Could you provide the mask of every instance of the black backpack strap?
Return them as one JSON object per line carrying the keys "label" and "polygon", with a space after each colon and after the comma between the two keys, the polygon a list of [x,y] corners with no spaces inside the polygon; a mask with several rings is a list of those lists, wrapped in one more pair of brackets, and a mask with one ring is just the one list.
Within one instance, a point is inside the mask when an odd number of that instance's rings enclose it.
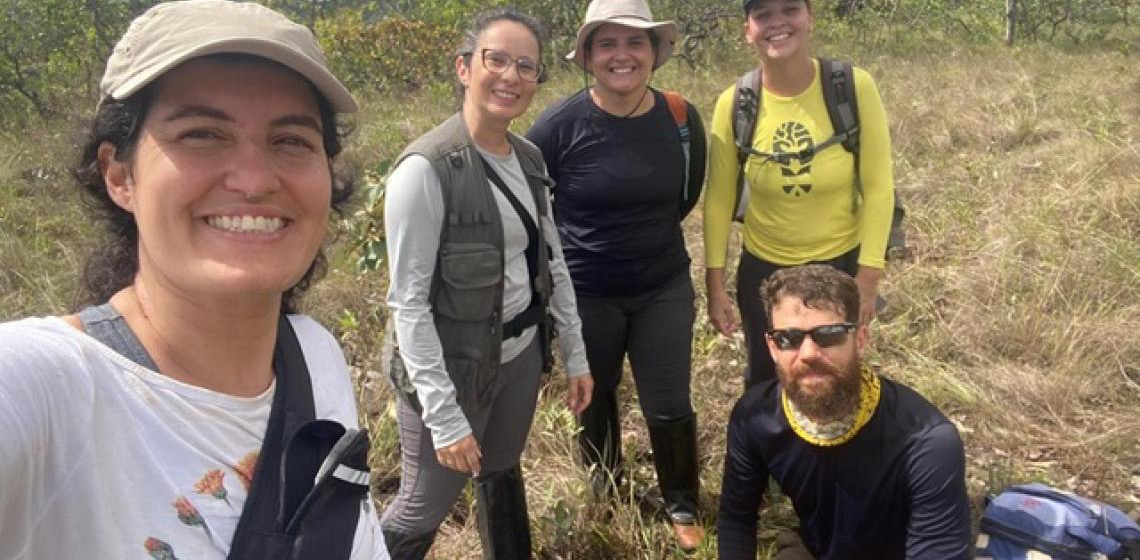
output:
{"label": "black backpack strap", "polygon": [[821,73],[821,85],[828,114],[834,130],[834,137],[849,152],[858,157],[859,149],[859,135],[860,129],[854,80],[853,66],[848,62],[822,58],[819,61]]}
{"label": "black backpack strap", "polygon": [[859,121],[852,65],[848,62],[824,58],[819,59],[821,87],[828,115],[834,131],[833,136],[815,147],[817,152],[829,146],[839,143],[854,157],[854,190],[852,198],[852,212],[858,212],[862,195],[862,190],[859,148]]}
{"label": "black backpack strap", "polygon": [[[853,66],[850,62],[821,58],[820,63],[823,95],[827,109],[835,134],[832,138],[817,146],[817,151],[830,144],[838,142],[854,156],[856,197],[853,201],[853,210],[857,210],[862,192],[859,135],[861,130],[860,126]],[[905,209],[896,190],[890,230],[887,246],[887,259],[896,254],[905,255],[906,251],[905,230],[902,225],[905,215]]]}
{"label": "black backpack strap", "polygon": [[369,471],[367,465],[368,438],[366,430],[348,430],[333,420],[316,420],[311,380],[300,343],[288,318],[283,314],[279,319],[273,360],[276,388],[264,440],[256,465],[251,486],[227,556],[227,560],[345,560],[349,559],[363,499],[367,499]]}
{"label": "black backpack strap", "polygon": [[285,493],[281,495],[277,524],[286,542],[292,543],[290,560],[347,560],[351,555],[355,531],[358,524],[363,500],[367,499],[370,486],[370,473],[367,463],[369,440],[366,430],[346,429],[334,420],[315,420],[304,425],[296,432],[287,445],[282,460],[282,478],[285,484]]}
{"label": "black backpack strap", "polygon": [[276,533],[281,491],[281,463],[286,441],[304,425],[315,418],[311,381],[299,342],[288,318],[282,314],[278,321],[277,339],[272,363],[276,381],[275,393],[263,443],[256,463],[252,484],[236,528],[228,556],[228,560],[266,558],[259,536]]}
{"label": "black backpack strap", "polygon": [[733,107],[733,134],[735,143],[737,147],[738,160],[742,168],[750,153],[745,149],[752,146],[752,139],[758,119],[762,94],[761,87],[761,68],[754,68],[738,78],[734,94]]}
{"label": "black backpack strap", "polygon": [[737,81],[733,101],[733,135],[736,146],[739,166],[736,187],[736,197],[733,216],[735,221],[742,222],[747,205],[747,193],[744,169],[748,158],[760,111],[762,95],[762,81],[761,68],[757,67],[740,76]]}
{"label": "black backpack strap", "polygon": [[480,156],[486,176],[502,193],[519,216],[527,235],[528,241],[525,251],[525,255],[528,272],[528,277],[531,281],[532,295],[530,304],[527,309],[503,325],[502,335],[504,339],[517,337],[528,327],[538,324],[545,316],[541,295],[537,292],[538,257],[538,231],[536,222],[518,198],[486,160]]}

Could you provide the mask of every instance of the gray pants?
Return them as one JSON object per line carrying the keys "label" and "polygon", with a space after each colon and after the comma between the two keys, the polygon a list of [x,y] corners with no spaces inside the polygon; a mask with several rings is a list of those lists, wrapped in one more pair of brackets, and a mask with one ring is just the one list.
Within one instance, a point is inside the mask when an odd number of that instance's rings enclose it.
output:
{"label": "gray pants", "polygon": [[[426,534],[437,529],[450,511],[471,475],[444,468],[438,463],[430,433],[419,416],[403,399],[399,399],[398,420],[402,452],[401,481],[397,495],[384,513],[381,522],[383,529],[411,536]],[[500,366],[491,405],[468,419],[482,453],[481,468],[483,474],[509,469],[518,464],[533,419],[541,377],[541,355],[537,338],[518,357]]]}

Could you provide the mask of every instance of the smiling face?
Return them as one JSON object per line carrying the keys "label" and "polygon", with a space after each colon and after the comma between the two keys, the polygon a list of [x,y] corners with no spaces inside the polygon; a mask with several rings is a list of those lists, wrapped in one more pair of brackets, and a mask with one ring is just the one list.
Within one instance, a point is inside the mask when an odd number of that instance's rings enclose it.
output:
{"label": "smiling face", "polygon": [[596,88],[621,95],[627,95],[640,92],[649,82],[655,61],[655,51],[649,36],[646,30],[612,24],[604,24],[593,32],[586,47],[586,68],[597,78]]}
{"label": "smiling face", "polygon": [[[538,40],[526,26],[512,20],[499,20],[488,25],[478,37],[471,55],[456,57],[456,70],[460,81],[465,88],[464,99],[464,112],[473,111],[478,117],[504,126],[527,110],[537,88],[537,83],[521,79],[519,75],[516,60],[523,58],[538,62],[541,56]],[[504,53],[513,61],[506,70],[497,74],[487,69],[482,58],[487,49]]]}
{"label": "smiling face", "polygon": [[808,44],[813,18],[810,8],[803,0],[760,0],[749,5],[745,30],[746,39],[754,46],[762,59],[768,60],[785,59],[808,54]]}
{"label": "smiling face", "polygon": [[[768,347],[775,363],[780,384],[788,398],[805,414],[817,421],[836,420],[853,411],[858,404],[861,360],[866,348],[867,336],[866,326],[859,326],[853,334],[848,334],[842,343],[831,347],[821,347],[809,336],[805,336],[799,348],[780,350],[770,336],[766,336]],[[830,308],[820,309],[806,306],[800,298],[793,296],[783,296],[771,309],[772,329],[798,329],[806,331],[819,326],[843,323],[848,320],[838,310]]]}
{"label": "smiling face", "polygon": [[204,58],[185,63],[163,76],[143,125],[133,157],[116,162],[112,145],[104,142],[99,153],[111,200],[133,215],[138,228],[139,278],[153,289],[156,284],[194,299],[230,298],[254,301],[261,295],[273,302],[298,281],[312,262],[325,236],[332,192],[331,168],[323,146],[321,119],[313,87],[296,73],[268,61],[232,61]]}

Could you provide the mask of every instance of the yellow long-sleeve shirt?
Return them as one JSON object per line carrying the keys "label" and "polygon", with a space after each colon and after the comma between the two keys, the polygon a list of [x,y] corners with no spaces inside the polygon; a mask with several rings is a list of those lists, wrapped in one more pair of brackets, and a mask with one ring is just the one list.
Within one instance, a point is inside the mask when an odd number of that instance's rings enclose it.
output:
{"label": "yellow long-sleeve shirt", "polygon": [[[791,160],[787,166],[752,155],[745,166],[749,197],[744,224],[744,248],[754,256],[783,266],[832,259],[860,246],[859,265],[883,269],[893,207],[894,188],[887,117],[873,77],[856,67],[854,77],[860,124],[860,160],[863,199],[856,199],[854,156],[837,144],[818,152],[808,161]],[[708,268],[724,268],[736,197],[736,183],[739,167],[732,129],[733,84],[719,96],[712,120],[709,147],[709,171],[704,210],[705,261]],[[834,133],[823,98],[818,60],[811,86],[796,96],[784,97],[764,91],[752,145],[756,151],[793,153],[828,140]]]}

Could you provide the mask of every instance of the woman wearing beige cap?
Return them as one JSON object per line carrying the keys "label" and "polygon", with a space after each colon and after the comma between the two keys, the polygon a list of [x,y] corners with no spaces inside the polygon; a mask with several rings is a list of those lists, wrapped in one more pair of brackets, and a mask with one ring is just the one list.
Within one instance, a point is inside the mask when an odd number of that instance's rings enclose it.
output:
{"label": "woman wearing beige cap", "polygon": [[75,174],[97,217],[108,225],[108,239],[89,261],[84,274],[85,298],[93,305],[72,316],[26,319],[0,324],[0,558],[384,559],[388,557],[368,496],[367,435],[357,429],[357,413],[345,362],[335,339],[312,319],[295,313],[296,300],[319,275],[330,210],[339,208],[352,189],[332,171],[342,144],[335,115],[356,110],[351,94],[328,71],[316,40],[305,28],[262,6],[215,0],[160,3],[135,20],[115,48],[101,83],[101,99]]}
{"label": "woman wearing beige cap", "polygon": [[382,518],[384,536],[396,560],[421,560],[432,544],[436,531],[473,474],[478,521],[485,560],[519,560],[531,557],[531,543],[520,459],[533,417],[543,370],[548,369],[551,331],[556,326],[568,382],[567,406],[576,414],[588,405],[592,386],[570,283],[549,210],[549,183],[539,151],[528,141],[507,131],[511,121],[526,111],[543,76],[541,30],[537,21],[513,10],[489,10],[475,18],[454,61],[463,92],[462,110],[406,147],[387,181],[385,214],[390,282],[388,304],[392,311],[394,344],[385,363],[400,398],[398,417],[403,458],[400,489]]}
{"label": "woman wearing beige cap", "polygon": [[681,548],[693,551],[703,539],[697,508],[699,474],[695,416],[690,399],[691,353],[694,297],[681,221],[696,204],[704,178],[705,144],[703,125],[695,108],[674,92],[662,92],[649,87],[653,72],[669,59],[677,32],[673,22],[654,22],[645,0],[595,0],[590,3],[570,59],[595,78],[595,84],[547,108],[526,135],[540,147],[555,183],[555,216],[578,301],[590,367],[596,381],[592,403],[580,417],[579,447],[596,493],[609,496],[623,480],[619,410],[616,390],[621,381],[624,358],[628,356],[649,432],[659,484]]}

